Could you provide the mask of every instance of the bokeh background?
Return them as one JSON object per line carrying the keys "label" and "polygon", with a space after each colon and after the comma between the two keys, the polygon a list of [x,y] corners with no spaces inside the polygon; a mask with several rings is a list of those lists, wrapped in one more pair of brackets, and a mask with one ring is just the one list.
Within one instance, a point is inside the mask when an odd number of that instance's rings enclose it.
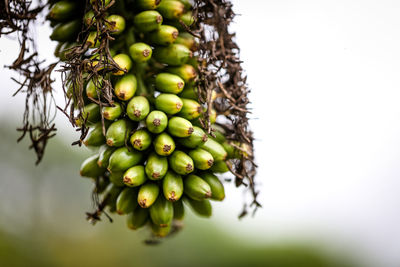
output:
{"label": "bokeh background", "polygon": [[[0,266],[259,266],[338,267],[347,266],[396,267],[400,265],[400,193],[400,78],[400,2],[393,0],[267,0],[233,1],[235,9],[239,14],[231,28],[236,32],[250,87],[252,104],[251,125],[256,137],[256,156],[259,167],[257,181],[262,207],[254,217],[238,218],[246,194],[227,183],[227,199],[222,203],[214,203],[214,216],[210,219],[200,219],[189,212],[182,232],[156,246],[147,246],[142,242],[149,237],[147,230],[132,232],[126,228],[124,218],[115,215],[113,224],[105,219],[94,227],[85,221],[85,211],[91,210],[91,183],[78,175],[79,163],[91,153],[87,149],[69,146],[78,136],[62,113],[58,113],[56,119],[58,134],[50,143],[43,162],[35,168],[33,151],[27,149],[27,142],[16,144],[18,133],[14,130],[21,124],[24,102],[23,96],[11,97],[17,85],[9,79],[15,75],[3,66],[11,63],[19,50],[16,41],[6,37],[0,40],[1,85],[0,96]],[[52,54],[55,44],[48,39],[51,27],[41,19],[36,34],[39,52],[50,62],[56,61]],[[62,106],[63,100],[59,77],[55,74],[56,100]]]}

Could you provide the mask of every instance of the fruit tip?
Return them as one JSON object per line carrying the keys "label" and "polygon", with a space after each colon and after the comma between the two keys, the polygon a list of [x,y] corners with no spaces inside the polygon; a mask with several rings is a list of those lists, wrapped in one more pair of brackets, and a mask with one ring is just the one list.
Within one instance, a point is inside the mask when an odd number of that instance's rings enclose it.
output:
{"label": "fruit tip", "polygon": [[140,207],[144,208],[148,208],[146,204],[146,199],[143,199],[141,200],[137,203],[141,206]]}
{"label": "fruit tip", "polygon": [[109,146],[113,146],[114,143],[112,139],[107,139],[106,144]]}
{"label": "fruit tip", "polygon": [[212,193],[213,192],[210,191],[206,192],[205,197],[206,198],[211,198],[212,197]]}

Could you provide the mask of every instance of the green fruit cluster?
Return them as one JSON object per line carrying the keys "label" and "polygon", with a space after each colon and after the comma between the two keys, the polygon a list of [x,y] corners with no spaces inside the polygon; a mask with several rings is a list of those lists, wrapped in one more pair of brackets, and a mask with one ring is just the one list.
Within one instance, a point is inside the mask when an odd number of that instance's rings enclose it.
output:
{"label": "green fruit cluster", "polygon": [[[82,163],[80,170],[81,176],[93,178],[104,201],[110,212],[126,215],[128,227],[135,230],[148,224],[156,236],[164,237],[170,232],[173,221],[183,219],[185,206],[189,206],[199,216],[210,217],[212,213],[210,200],[222,201],[225,197],[224,188],[216,174],[229,171],[226,159],[239,157],[239,150],[225,140],[224,131],[214,124],[215,138],[207,135],[199,122],[205,107],[197,101],[198,97],[195,88],[196,68],[197,60],[192,56],[196,48],[196,39],[186,31],[181,22],[189,26],[193,23],[190,1],[164,0],[140,0],[132,1],[116,0],[115,4],[108,9],[107,21],[114,39],[110,44],[111,54],[114,60],[122,70],[112,73],[109,78],[114,89],[113,105],[100,108],[92,99],[101,99],[102,89],[105,77],[89,80],[86,85],[85,107],[82,114],[85,122],[91,129],[83,143],[89,147],[96,148],[97,152]],[[54,55],[65,61],[67,49],[73,45],[82,26],[82,21],[88,28],[96,18],[92,10],[81,14],[82,7],[81,1],[64,0],[53,3],[48,17],[54,26],[53,33],[50,38],[59,42]],[[88,46],[94,49],[99,45],[97,32],[94,28],[85,41]],[[211,122],[215,123],[217,113],[213,112]],[[107,0],[101,5],[106,6],[111,2]],[[77,120],[78,125],[84,122]]]}

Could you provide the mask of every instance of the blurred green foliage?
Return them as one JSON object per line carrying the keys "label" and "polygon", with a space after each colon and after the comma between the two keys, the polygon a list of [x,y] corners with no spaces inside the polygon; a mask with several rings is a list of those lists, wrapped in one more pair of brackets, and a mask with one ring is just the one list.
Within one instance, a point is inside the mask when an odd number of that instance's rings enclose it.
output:
{"label": "blurred green foliage", "polygon": [[[283,267],[347,267],[354,266],[345,259],[323,253],[309,244],[305,244],[286,242],[274,245],[267,243],[268,236],[265,236],[266,244],[255,243],[239,237],[233,232],[228,234],[212,220],[198,218],[187,213],[184,230],[156,245],[145,245],[143,241],[150,237],[147,228],[137,232],[130,231],[125,225],[124,217],[113,215],[114,223],[109,223],[105,218],[94,227],[85,220],[84,212],[92,209],[90,195],[92,186],[90,180],[79,176],[78,171],[81,161],[91,153],[86,149],[70,146],[60,139],[61,135],[51,140],[43,162],[35,168],[33,151],[27,151],[26,144],[16,144],[17,135],[13,123],[2,121],[0,131],[2,141],[0,145],[0,165],[2,172],[0,183],[0,266],[150,266],[260,266]],[[261,237],[264,229],[259,229]]]}

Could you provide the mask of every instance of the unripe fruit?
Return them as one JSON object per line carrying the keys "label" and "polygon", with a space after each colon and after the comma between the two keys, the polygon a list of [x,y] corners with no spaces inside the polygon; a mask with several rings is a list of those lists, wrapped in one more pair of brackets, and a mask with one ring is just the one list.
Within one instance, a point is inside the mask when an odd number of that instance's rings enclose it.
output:
{"label": "unripe fruit", "polygon": [[126,101],[132,98],[134,95],[137,89],[137,80],[134,74],[127,74],[122,77],[116,84],[114,89],[115,91],[116,96],[121,100]]}
{"label": "unripe fruit", "polygon": [[133,229],[131,230],[136,230],[144,226],[147,222],[149,216],[149,212],[148,209],[144,209],[139,207],[137,207],[133,212],[129,213],[126,219],[127,224],[128,228]]}
{"label": "unripe fruit", "polygon": [[121,192],[118,197],[116,203],[116,210],[118,214],[127,214],[131,212],[138,206],[137,201],[137,189],[130,188],[126,188],[121,191]]}
{"label": "unripe fruit", "polygon": [[177,75],[168,73],[161,73],[156,76],[155,85],[158,91],[160,91],[164,93],[178,94],[179,93],[183,90],[185,84],[184,80]]}
{"label": "unripe fruit", "polygon": [[207,172],[203,172],[205,173],[201,173],[200,176],[203,180],[207,182],[211,189],[212,194],[211,199],[221,201],[225,198],[225,193],[223,184],[220,181],[217,176],[213,175],[214,174]]}
{"label": "unripe fruit", "polygon": [[177,220],[183,220],[185,211],[184,210],[183,202],[182,200],[178,200],[180,201],[173,202],[174,214],[174,219]]}
{"label": "unripe fruit", "polygon": [[192,12],[189,11],[189,12],[184,13],[181,17],[182,22],[186,25],[190,27],[194,22],[195,20],[193,16],[192,17]]}
{"label": "unripe fruit", "polygon": [[134,17],[134,24],[137,29],[142,32],[149,32],[155,30],[159,28],[163,21],[163,18],[159,12],[150,10],[152,11],[144,11],[138,14]]}
{"label": "unripe fruit", "polygon": [[167,1],[162,1],[158,7],[157,10],[161,13],[164,18],[171,19],[179,19],[183,14],[184,10],[184,6],[181,2],[173,0],[169,0]]}
{"label": "unripe fruit", "polygon": [[206,134],[201,128],[197,126],[193,126],[193,130],[192,134],[188,137],[184,138],[180,138],[179,137],[178,142],[186,147],[191,148],[195,148],[208,140],[208,136]]}
{"label": "unripe fruit", "polygon": [[191,198],[195,200],[204,200],[204,199],[212,197],[212,192],[210,187],[208,183],[206,182],[200,177],[196,175],[190,174],[184,180],[184,193]]}
{"label": "unripe fruit", "polygon": [[109,159],[111,155],[115,150],[115,148],[107,146],[108,145],[103,145],[99,150],[99,157],[97,162],[98,166],[103,168],[107,168],[109,163]]}
{"label": "unripe fruit", "polygon": [[111,172],[118,171],[124,171],[133,166],[139,163],[142,159],[142,153],[132,149],[129,151],[127,147],[121,147],[116,150],[111,156],[109,160],[109,164],[107,169]]}
{"label": "unripe fruit", "polygon": [[98,155],[93,155],[85,160],[81,165],[80,170],[80,175],[84,177],[92,177],[94,178],[103,175],[105,171],[105,168],[102,168],[97,165]]}
{"label": "unripe fruit", "polygon": [[194,164],[192,159],[185,153],[181,151],[176,150],[169,158],[169,164],[172,169],[173,170],[177,173],[183,175],[189,174],[189,173],[193,172],[194,168]]}
{"label": "unripe fruit", "polygon": [[161,25],[158,30],[149,33],[148,38],[152,44],[160,45],[164,45],[165,46],[174,43],[177,38],[179,33],[177,29],[175,27],[167,25]]}
{"label": "unripe fruit", "polygon": [[76,2],[66,1],[59,1],[53,5],[49,13],[48,18],[52,20],[59,21],[65,21],[74,17],[75,13],[76,10],[78,6]]}
{"label": "unripe fruit", "polygon": [[108,120],[113,121],[118,118],[119,118],[123,111],[121,106],[118,102],[114,102],[114,106],[107,107],[103,107],[102,110],[102,112],[104,119]]}
{"label": "unripe fruit", "polygon": [[158,7],[161,2],[161,0],[136,0],[135,3],[138,7],[144,10],[155,9]]}
{"label": "unripe fruit", "polygon": [[110,173],[109,177],[109,181],[116,186],[121,187],[123,187],[124,186],[123,177],[124,172],[122,171],[115,171],[111,173]]}
{"label": "unripe fruit", "polygon": [[113,59],[117,65],[118,65],[121,70],[119,70],[113,73],[115,75],[122,75],[129,71],[130,70],[132,66],[132,62],[128,55],[124,54],[118,54],[114,56]]}
{"label": "unripe fruit", "polygon": [[213,156],[210,153],[203,149],[199,148],[189,151],[189,156],[193,159],[194,165],[196,169],[205,170],[209,169],[213,164],[214,162]]}
{"label": "unripe fruit", "polygon": [[177,115],[189,120],[192,120],[198,118],[201,114],[202,108],[200,104],[197,101],[190,99],[181,98],[182,102],[183,102],[183,106],[181,110]]}
{"label": "unripe fruit", "polygon": [[84,23],[88,26],[92,24],[93,23],[95,23],[96,19],[95,20],[94,12],[91,10],[87,12],[84,16]]}
{"label": "unripe fruit", "polygon": [[108,207],[109,207],[110,212],[115,212],[116,210],[116,201],[122,189],[122,187],[119,187],[113,184],[109,184],[104,193],[104,197],[103,199]]}
{"label": "unripe fruit", "polygon": [[107,130],[106,135],[106,142],[108,146],[119,147],[124,145],[125,143],[125,139],[128,138],[129,134],[132,129],[133,126],[131,122],[125,119],[121,119],[116,121],[111,124]]}
{"label": "unripe fruit", "polygon": [[99,105],[98,105],[94,103],[87,104],[89,105],[84,106],[82,113],[82,118],[79,117],[76,121],[77,126],[81,126],[83,121],[87,120],[86,121],[87,124],[93,124],[99,121],[101,118]]}
{"label": "unripe fruit", "polygon": [[126,23],[124,18],[122,16],[116,15],[111,15],[106,18],[106,19],[109,23],[106,24],[107,28],[111,30],[112,32],[110,33],[117,35],[123,32],[125,28]]}
{"label": "unripe fruit", "polygon": [[216,173],[224,173],[229,171],[228,164],[230,164],[228,161],[228,163],[224,161],[216,161],[210,169],[212,171]]}
{"label": "unripe fruit", "polygon": [[196,88],[189,84],[189,85],[187,84],[180,94],[178,96],[182,98],[197,100],[198,100],[198,97],[197,88]]}
{"label": "unripe fruit", "polygon": [[193,126],[190,121],[180,117],[173,117],[169,119],[168,126],[168,132],[172,135],[178,137],[188,137],[192,134],[194,130]]}
{"label": "unripe fruit", "polygon": [[163,178],[167,172],[168,168],[168,161],[166,157],[161,157],[154,153],[151,153],[148,158],[146,163],[145,170],[146,173],[148,178],[152,180],[159,180]]}
{"label": "unripe fruit", "polygon": [[211,217],[212,213],[212,207],[210,201],[206,199],[206,200],[199,201],[189,198],[184,198],[185,203],[188,204],[193,211],[194,212],[198,215],[202,217],[207,217],[205,218]]}
{"label": "unripe fruit", "polygon": [[161,111],[153,111],[147,116],[146,121],[146,125],[148,130],[153,133],[160,133],[164,131],[168,124],[168,119],[165,113]]}
{"label": "unripe fruit", "polygon": [[100,39],[99,41],[100,36],[97,35],[97,32],[90,32],[87,39],[86,38],[86,42],[90,48],[94,48],[99,46],[100,44]]}
{"label": "unripe fruit", "polygon": [[179,66],[186,63],[189,58],[192,57],[192,53],[186,46],[179,44],[172,44],[166,47],[157,47],[154,51],[153,55],[159,62],[173,66]]}
{"label": "unripe fruit", "polygon": [[187,32],[181,32],[176,39],[175,44],[181,44],[185,46],[189,49],[193,51],[195,51],[197,48],[197,44],[195,39],[194,36]]}
{"label": "unripe fruit", "polygon": [[172,137],[166,133],[161,133],[155,138],[154,143],[154,149],[157,154],[161,156],[167,156],[171,154],[175,149],[175,143]]}
{"label": "unripe fruit", "polygon": [[75,39],[81,28],[81,23],[80,19],[76,19],[78,20],[73,20],[69,22],[60,24],[56,27],[54,29],[51,35],[50,34],[50,39],[53,40],[61,42],[66,42],[75,41]]}
{"label": "unripe fruit", "polygon": [[214,161],[222,161],[226,159],[227,155],[227,153],[222,146],[222,145],[217,142],[211,138],[207,138],[209,139],[205,142],[199,145],[200,148],[202,148],[207,151],[210,152],[214,159]]}
{"label": "unripe fruit", "polygon": [[130,55],[135,62],[145,62],[149,60],[152,56],[152,48],[148,45],[144,43],[140,42],[136,43],[134,43],[134,44],[130,46],[129,51]]}
{"label": "unripe fruit", "polygon": [[143,208],[147,208],[151,206],[156,200],[159,194],[159,187],[156,183],[148,182],[140,187],[137,200],[139,205]]}
{"label": "unripe fruit", "polygon": [[149,113],[150,109],[150,105],[149,102],[146,97],[140,96],[136,96],[131,99],[128,104],[126,110],[128,116],[131,120],[136,121],[140,121],[144,119]]}
{"label": "unripe fruit", "polygon": [[136,131],[131,135],[130,141],[133,147],[137,150],[142,151],[147,149],[151,144],[152,139],[150,133],[145,129],[141,129]]}
{"label": "unripe fruit", "polygon": [[163,185],[162,183],[164,197],[168,200],[174,202],[180,199],[183,193],[183,181],[181,176],[171,171],[168,171],[163,180]]}
{"label": "unripe fruit", "polygon": [[156,201],[149,209],[151,219],[154,224],[160,227],[166,227],[170,224],[172,223],[173,215],[173,204],[165,199],[163,196],[159,195],[157,200]]}
{"label": "unripe fruit", "polygon": [[134,166],[125,171],[125,172],[123,175],[123,183],[128,186],[130,187],[134,187],[139,186],[145,183],[147,179],[145,173],[145,171],[144,166],[140,165],[136,165],[138,166]]}
{"label": "unripe fruit", "polygon": [[[196,71],[193,66],[192,66],[188,64],[184,64],[178,67],[170,67],[166,70],[169,72],[173,74],[177,75],[184,80],[185,83],[187,83],[191,82],[195,79],[197,75]],[[196,98],[197,100],[197,95]]]}
{"label": "unripe fruit", "polygon": [[181,99],[177,96],[173,94],[163,94],[165,93],[158,95],[155,101],[155,105],[157,109],[162,111],[170,115],[176,114],[177,113],[182,109],[183,103]]}
{"label": "unripe fruit", "polygon": [[87,83],[86,88],[86,95],[90,98],[94,98],[95,100],[98,96],[98,92],[101,92],[102,83],[102,78],[98,78],[98,79],[93,78]]}
{"label": "unripe fruit", "polygon": [[103,123],[99,122],[95,124],[94,127],[89,133],[86,138],[83,142],[85,146],[100,146],[105,143],[105,137],[103,134],[103,129],[102,124]]}
{"label": "unripe fruit", "polygon": [[168,225],[164,227],[160,227],[160,226],[153,223],[151,223],[151,227],[153,234],[157,237],[165,237],[170,233],[172,226],[172,224],[168,224]]}

